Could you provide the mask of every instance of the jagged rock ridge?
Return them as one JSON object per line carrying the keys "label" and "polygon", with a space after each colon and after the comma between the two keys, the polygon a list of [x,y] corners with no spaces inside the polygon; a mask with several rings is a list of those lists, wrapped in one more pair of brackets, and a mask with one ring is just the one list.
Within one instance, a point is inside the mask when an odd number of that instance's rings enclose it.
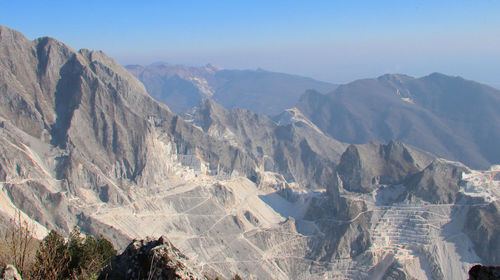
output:
{"label": "jagged rock ridge", "polygon": [[126,248],[124,252],[117,256],[112,262],[111,266],[102,272],[99,279],[180,279],[184,280],[207,279],[195,271],[191,268],[186,266],[189,261],[187,257],[180,252],[164,235],[156,240],[135,240]]}

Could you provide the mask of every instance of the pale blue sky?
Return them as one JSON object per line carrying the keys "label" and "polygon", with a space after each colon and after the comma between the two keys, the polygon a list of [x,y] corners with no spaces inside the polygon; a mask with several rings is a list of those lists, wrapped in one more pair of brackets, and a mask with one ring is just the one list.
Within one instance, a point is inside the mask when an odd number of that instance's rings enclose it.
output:
{"label": "pale blue sky", "polygon": [[85,48],[102,50],[122,64],[146,64],[157,61],[194,65],[213,63],[225,68],[248,69],[263,68],[269,70],[303,75],[331,82],[347,82],[358,78],[373,77],[386,73],[403,73],[419,77],[435,71],[500,85],[500,0],[450,1],[355,1],[292,1],[237,1],[191,1],[187,0],[165,1],[93,1],[38,1],[0,0],[0,23],[23,32],[30,39],[42,36],[55,37],[76,49]]}

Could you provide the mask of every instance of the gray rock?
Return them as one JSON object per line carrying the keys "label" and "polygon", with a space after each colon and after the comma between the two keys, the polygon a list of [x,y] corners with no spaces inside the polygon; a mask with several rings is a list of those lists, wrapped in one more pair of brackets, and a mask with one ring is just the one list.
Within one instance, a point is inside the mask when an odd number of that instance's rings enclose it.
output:
{"label": "gray rock", "polygon": [[337,168],[337,172],[343,184],[343,188],[349,191],[365,193],[370,192],[381,185],[388,185],[400,183],[410,175],[417,173],[429,164],[431,156],[420,153],[404,144],[392,141],[386,145],[372,143],[363,145],[350,145],[342,155],[340,162]]}
{"label": "gray rock", "polygon": [[15,266],[9,264],[2,268],[2,272],[0,274],[0,280],[22,280],[22,278],[20,274],[18,272]]}
{"label": "gray rock", "polygon": [[334,175],[334,168],[346,146],[345,144],[334,140],[324,135],[306,124],[293,123],[282,126],[278,125],[267,117],[242,109],[227,110],[209,99],[203,99],[194,117],[194,123],[198,125],[206,132],[215,138],[223,139],[229,144],[247,152],[257,163],[261,170],[275,172],[283,175],[288,182],[296,182],[302,185],[308,186],[313,189],[322,188],[329,185]]}
{"label": "gray rock", "polygon": [[426,201],[437,204],[440,203],[455,203],[460,186],[462,173],[465,172],[470,172],[470,170],[462,164],[450,162],[440,159],[436,159],[428,166],[420,172],[408,178],[404,183],[410,193]]}
{"label": "gray rock", "polygon": [[207,279],[196,271],[188,266],[188,258],[184,255],[164,236],[157,239],[135,240],[126,248],[124,252],[113,259],[111,266],[104,270],[99,277],[99,279],[163,279],[167,280],[174,279],[190,280],[199,279]]}
{"label": "gray rock", "polygon": [[500,261],[500,223],[499,225],[500,217],[500,205],[498,203],[493,203],[483,207],[471,207],[468,212],[466,220],[463,230],[469,237],[474,244],[474,248],[478,255],[485,261],[484,265],[497,265]]}

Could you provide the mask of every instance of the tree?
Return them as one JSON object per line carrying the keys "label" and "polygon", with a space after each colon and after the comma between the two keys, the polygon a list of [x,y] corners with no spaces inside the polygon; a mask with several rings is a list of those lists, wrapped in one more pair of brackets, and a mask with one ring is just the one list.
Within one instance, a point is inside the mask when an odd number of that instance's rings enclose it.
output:
{"label": "tree", "polygon": [[35,257],[35,263],[31,275],[32,279],[55,279],[53,280],[63,279],[68,269],[69,262],[68,251],[68,247],[62,236],[55,231],[53,229],[43,241]]}
{"label": "tree", "polygon": [[11,227],[6,230],[4,242],[5,248],[1,250],[3,262],[13,264],[17,269],[21,276],[25,277],[31,269],[33,256],[35,251],[36,243],[32,236],[32,230],[27,221],[22,221],[21,216],[21,212],[17,210],[15,218],[11,220],[12,227]]}
{"label": "tree", "polygon": [[101,236],[97,239],[89,235],[83,236],[76,227],[71,234],[68,243],[68,251],[70,260],[68,270],[73,278],[83,277],[86,278],[96,278],[101,269],[108,264],[113,256],[116,255],[116,251],[111,243],[103,237]]}

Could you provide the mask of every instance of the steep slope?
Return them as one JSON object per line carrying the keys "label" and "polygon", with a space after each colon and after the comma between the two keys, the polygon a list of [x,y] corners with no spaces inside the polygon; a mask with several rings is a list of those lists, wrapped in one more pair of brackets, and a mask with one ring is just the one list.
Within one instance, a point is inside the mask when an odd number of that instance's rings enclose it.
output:
{"label": "steep slope", "polygon": [[365,143],[371,141],[385,142],[395,140],[403,142],[433,153],[441,157],[462,162],[474,168],[486,169],[492,164],[500,162],[500,151],[496,144],[500,139],[500,91],[493,88],[457,77],[451,77],[436,73],[419,79],[401,75],[385,75],[378,78],[361,80],[339,87],[327,96],[311,91],[304,94],[296,107],[321,129],[338,140],[349,143]]}
{"label": "steep slope", "polygon": [[500,181],[494,177],[500,169],[495,167],[489,171],[473,171],[458,163],[432,157],[401,143],[392,142],[386,145],[376,144],[351,145],[342,156],[337,170],[338,176],[335,184],[331,184],[325,195],[314,197],[303,219],[314,223],[323,236],[321,241],[315,240],[310,257],[331,264],[332,269],[325,275],[330,278],[339,277],[354,279],[374,278],[379,279],[466,279],[468,269],[475,263],[494,264],[497,258],[497,244]]}
{"label": "steep slope", "polygon": [[302,122],[294,122],[284,125],[277,125],[267,117],[242,109],[233,109],[229,111],[209,99],[204,99],[200,104],[193,119],[194,123],[199,125],[203,130],[215,138],[223,139],[233,146],[238,147],[248,152],[259,164],[261,170],[282,174],[287,182],[295,182],[302,186],[307,186],[313,189],[324,188],[331,180],[335,165],[339,161],[341,153],[345,150],[346,145],[326,136],[314,127]]}
{"label": "steep slope", "polygon": [[391,141],[388,145],[381,145],[372,143],[363,145],[350,145],[343,154],[339,165],[337,171],[343,183],[343,188],[350,191],[361,192],[370,192],[376,189],[380,185],[390,185],[400,183],[407,177],[420,171],[430,163],[431,156],[422,154],[398,142]]}
{"label": "steep slope", "polygon": [[[20,210],[23,218],[36,228],[37,237],[42,238],[48,228],[68,233],[76,224],[85,232],[104,235],[122,249],[131,239],[167,234],[174,244],[191,258],[188,265],[208,275],[230,278],[238,273],[244,276],[253,275],[259,278],[289,279],[298,263],[309,266],[303,258],[310,250],[305,236],[299,232],[292,219],[270,206],[271,201],[291,204],[277,193],[289,185],[280,174],[262,170],[251,149],[219,139],[188,123],[170,112],[167,107],[156,102],[147,94],[143,86],[124,69],[102,53],[85,50],[76,51],[56,40],[47,37],[30,41],[18,32],[1,26],[0,31],[0,122],[0,137],[2,153],[0,157],[1,211],[7,219]],[[295,243],[289,258],[281,259],[284,243]]]}
{"label": "steep slope", "polygon": [[31,42],[18,32],[2,26],[0,31],[0,52],[2,59],[0,66],[1,89],[0,116],[2,123],[2,142],[1,173],[4,192],[14,204],[46,227],[67,231],[76,223],[89,227],[87,217],[74,212],[74,199],[79,200],[85,205],[100,202],[120,205],[131,203],[127,190],[132,185],[149,185],[164,180],[173,168],[163,163],[173,152],[180,155],[177,160],[201,169],[201,158],[206,158],[207,169],[216,168],[220,174],[238,170],[241,174],[255,177],[255,162],[234,147],[218,142],[173,114],[164,106],[154,101],[146,92],[142,84],[115,62],[100,52],[81,50],[77,52],[58,41],[50,38],[42,38]]}
{"label": "steep slope", "polygon": [[334,89],[335,85],[303,77],[260,70],[225,70],[209,64],[203,67],[190,67],[182,65],[154,64],[148,66],[130,65],[125,67],[143,83],[150,94],[157,100],[166,104],[176,113],[182,113],[196,106],[204,98],[211,98],[228,109],[235,108],[241,108],[271,116],[281,113],[282,111],[295,105],[302,93],[308,89],[315,89],[321,92],[328,92]]}

